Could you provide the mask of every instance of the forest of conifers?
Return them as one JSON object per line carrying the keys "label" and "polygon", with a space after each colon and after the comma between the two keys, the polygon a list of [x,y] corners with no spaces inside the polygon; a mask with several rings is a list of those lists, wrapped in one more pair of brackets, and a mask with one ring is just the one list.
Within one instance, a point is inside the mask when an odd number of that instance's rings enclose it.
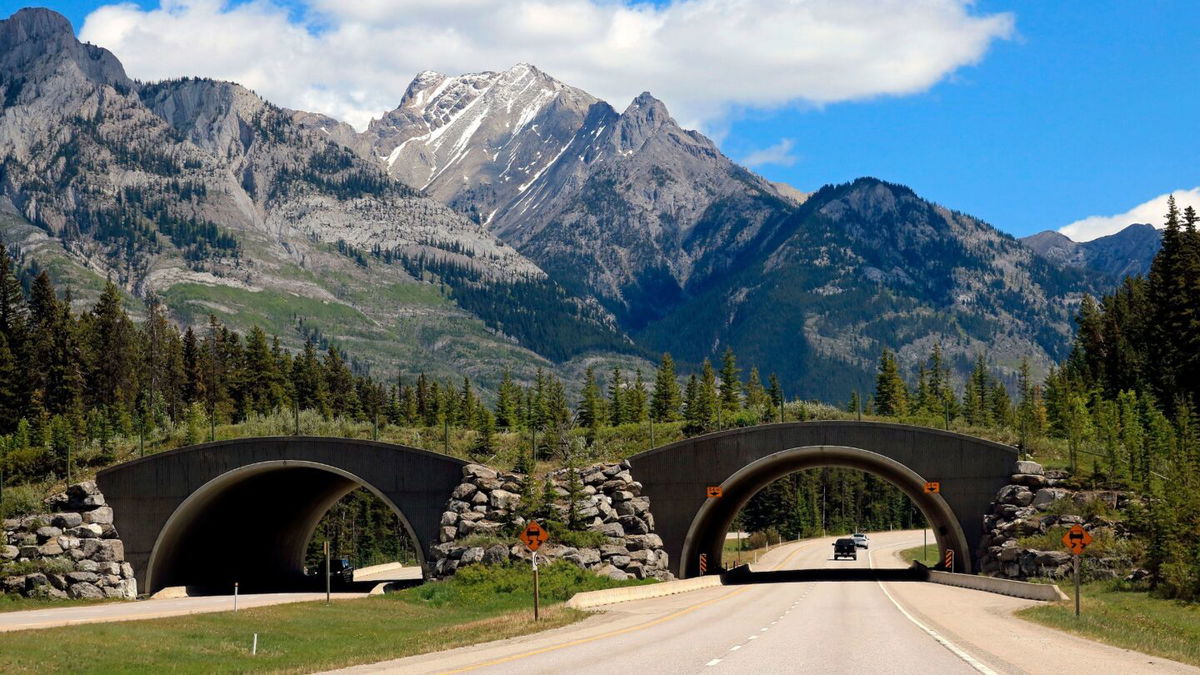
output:
{"label": "forest of conifers", "polygon": [[[658,424],[686,435],[780,419],[786,406],[777,379],[752,368],[744,378],[734,353],[725,351],[718,370],[708,361],[681,381],[670,355],[664,354],[654,373],[587,370],[579,398],[571,401],[563,382],[544,370],[525,385],[506,376],[488,406],[470,381],[440,382],[419,376],[379,378],[353,371],[337,345],[308,342],[294,355],[257,327],[243,337],[212,318],[205,328],[180,330],[151,297],[140,323],[129,317],[118,289],[110,283],[92,309],[77,314],[44,271],[32,276],[0,249],[0,480],[7,485],[64,478],[83,461],[94,467],[115,461],[119,439],[152,436],[160,428],[183,428],[186,443],[206,441],[215,426],[286,411],[308,411],[326,418],[366,421],[375,426],[441,428],[467,430],[467,453],[478,459],[493,458],[501,435],[516,449],[514,465],[524,471],[577,462],[607,429]],[[1145,564],[1165,595],[1200,598],[1200,441],[1194,404],[1200,392],[1200,238],[1195,211],[1179,212],[1172,202],[1160,251],[1147,278],[1130,278],[1108,297],[1082,300],[1072,356],[1038,383],[1026,362],[1011,394],[981,353],[970,375],[958,382],[937,345],[908,378],[893,352],[881,353],[875,389],[840,406],[851,413],[1001,435],[1048,463],[1062,462],[1080,483],[1137,491],[1148,513],[1136,520],[1133,533],[1147,540]],[[851,471],[825,469],[792,475],[763,490],[742,512],[741,526],[754,532],[772,528],[786,536],[917,526],[921,517],[899,491],[874,477]],[[328,518],[321,531],[370,561],[393,548],[388,536],[397,524],[357,496],[340,507],[337,537]],[[804,403],[787,403],[788,420],[805,418]]]}

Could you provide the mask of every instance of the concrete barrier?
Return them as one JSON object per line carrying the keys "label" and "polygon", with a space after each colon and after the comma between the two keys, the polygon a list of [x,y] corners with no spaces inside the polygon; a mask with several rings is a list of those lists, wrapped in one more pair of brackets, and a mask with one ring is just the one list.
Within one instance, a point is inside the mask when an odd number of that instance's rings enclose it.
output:
{"label": "concrete barrier", "polygon": [[600,606],[623,602],[661,597],[723,585],[719,574],[688,579],[578,593],[567,601],[566,606],[575,609],[589,609]]}
{"label": "concrete barrier", "polygon": [[998,578],[930,570],[929,581],[940,584],[967,588],[1021,598],[1051,602],[1064,601],[1069,599],[1056,585],[1031,583]]}

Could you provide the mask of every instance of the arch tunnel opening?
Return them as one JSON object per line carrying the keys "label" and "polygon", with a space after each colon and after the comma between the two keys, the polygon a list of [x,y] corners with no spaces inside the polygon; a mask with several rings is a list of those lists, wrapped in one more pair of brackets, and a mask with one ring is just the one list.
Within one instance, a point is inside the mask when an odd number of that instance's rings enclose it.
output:
{"label": "arch tunnel opening", "polygon": [[[787,476],[812,469],[829,468],[853,469],[875,477],[897,488],[907,499],[933,531],[933,542],[941,560],[948,549],[954,551],[957,571],[971,572],[970,549],[958,518],[941,496],[924,492],[925,479],[898,462],[879,454],[858,448],[835,446],[808,446],[781,451],[754,461],[732,475],[722,483],[722,498],[706,500],[691,523],[682,550],[682,566],[685,577],[700,575],[700,553],[706,554],[707,572],[720,571],[726,558],[726,533],[734,528],[736,518],[758,493]],[[775,575],[781,577],[811,578],[838,577],[836,573],[830,574],[813,570],[809,575]]]}
{"label": "arch tunnel opening", "polygon": [[[194,492],[172,513],[154,545],[148,565],[146,587],[151,594],[168,587],[187,587],[189,595],[230,594],[236,582],[241,593],[324,591],[322,543],[329,540],[333,559],[348,558],[356,566],[379,564],[383,553],[395,551],[400,563],[422,570],[424,561],[409,523],[395,505],[355,476],[329,466],[306,462],[282,461],[250,465],[216,477]],[[392,545],[375,541],[370,550],[361,550],[360,520],[386,520],[390,514],[400,529]],[[332,575],[334,590],[366,591],[383,579],[361,582],[336,573]]]}

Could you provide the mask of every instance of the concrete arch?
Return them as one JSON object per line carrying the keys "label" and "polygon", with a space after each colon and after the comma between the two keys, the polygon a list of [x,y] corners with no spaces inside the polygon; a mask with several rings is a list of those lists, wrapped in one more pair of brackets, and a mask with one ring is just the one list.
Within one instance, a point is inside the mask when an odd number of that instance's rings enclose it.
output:
{"label": "concrete arch", "polygon": [[835,446],[810,446],[790,449],[768,455],[745,466],[722,483],[723,497],[706,501],[697,512],[684,540],[680,561],[684,576],[698,575],[698,553],[706,553],[713,570],[720,567],[725,535],[737,514],[757,492],[775,480],[797,471],[813,468],[828,467],[857,469],[877,476],[896,486],[909,497],[930,523],[941,551],[954,549],[956,560],[963,561],[959,571],[972,572],[971,548],[954,512],[939,494],[926,494],[923,489],[926,479],[898,462],[879,454],[858,448]]}
{"label": "concrete arch", "polygon": [[318,520],[337,500],[361,484],[396,511],[423,559],[438,539],[441,515],[452,491],[462,478],[463,460],[416,448],[364,440],[312,437],[268,437],[219,441],[160,453],[111,467],[97,473],[97,483],[114,512],[114,523],[125,545],[125,558],[133,567],[140,591],[152,593],[168,585],[214,584],[226,589],[236,580],[245,588],[281,586],[296,582],[302,573],[303,551]]}
{"label": "concrete arch", "polygon": [[[242,466],[211,479],[186,498],[167,519],[152,548],[146,568],[145,589],[151,593],[168,586],[187,586],[203,590],[226,591],[237,581],[247,592],[297,588],[307,581],[302,574],[306,549],[322,516],[342,498],[358,487],[367,488],[397,515],[411,542],[419,540],[403,512],[384,494],[363,479],[335,466],[300,460],[273,460]],[[281,494],[300,492],[302,499],[280,499]],[[425,567],[425,553],[417,546],[418,561]],[[242,522],[231,526],[230,518],[241,518]]]}
{"label": "concrete arch", "polygon": [[[674,574],[683,577],[695,574],[694,561],[685,558],[694,558],[700,544],[687,541],[700,510],[718,508],[707,504],[706,486],[723,485],[739,472],[768,456],[794,449],[824,447],[854,448],[885,458],[891,462],[874,461],[869,472],[894,471],[893,462],[912,474],[896,474],[892,481],[903,489],[918,478],[941,483],[939,499],[952,514],[961,535],[942,543],[955,549],[959,569],[977,569],[976,548],[982,533],[983,520],[997,491],[1007,483],[1019,453],[1015,448],[976,437],[930,428],[878,422],[819,421],[773,424],[723,431],[691,438],[655,448],[629,458],[634,478],[643,484],[643,494],[649,497],[657,533],[662,537]],[[927,501],[922,491],[914,500],[931,517],[941,507]]]}

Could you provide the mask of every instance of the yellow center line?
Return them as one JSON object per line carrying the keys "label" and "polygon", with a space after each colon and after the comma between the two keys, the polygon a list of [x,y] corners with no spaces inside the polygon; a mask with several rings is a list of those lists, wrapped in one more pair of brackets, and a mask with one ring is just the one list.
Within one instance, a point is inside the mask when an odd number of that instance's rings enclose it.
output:
{"label": "yellow center line", "polygon": [[[558,650],[643,630],[672,620],[750,590],[754,585],[747,585],[739,589],[644,623],[633,626],[615,630],[591,637],[582,638],[496,659],[442,672],[438,675],[451,675],[510,662]],[[804,548],[799,546],[771,570],[778,571]]]}

